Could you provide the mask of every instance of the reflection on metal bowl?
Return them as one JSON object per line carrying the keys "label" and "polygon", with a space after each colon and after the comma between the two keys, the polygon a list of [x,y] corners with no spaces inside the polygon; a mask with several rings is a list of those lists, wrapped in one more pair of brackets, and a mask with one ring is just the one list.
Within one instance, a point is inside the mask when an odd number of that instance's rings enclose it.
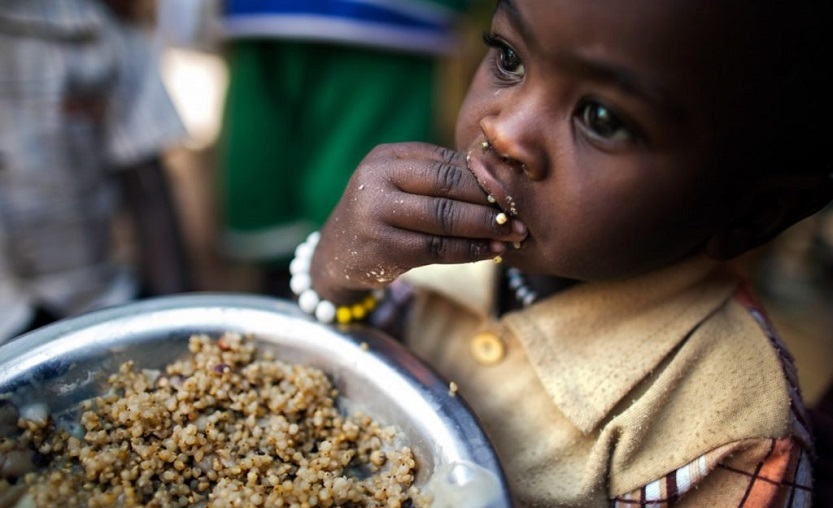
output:
{"label": "reflection on metal bowl", "polygon": [[0,394],[18,407],[45,404],[52,415],[71,415],[80,401],[96,396],[104,391],[108,374],[116,371],[121,363],[132,359],[139,368],[158,369],[187,353],[188,337],[200,333],[216,336],[228,331],[254,335],[259,350],[272,351],[277,358],[322,369],[337,387],[346,411],[361,410],[384,424],[397,426],[402,435],[402,441],[412,448],[420,466],[415,485],[435,495],[434,507],[510,507],[509,496],[503,473],[490,442],[465,402],[449,390],[449,384],[399,344],[381,333],[362,327],[339,328],[322,325],[308,317],[291,302],[260,296],[236,294],[190,294],[151,299],[63,320],[35,331],[0,347]]}

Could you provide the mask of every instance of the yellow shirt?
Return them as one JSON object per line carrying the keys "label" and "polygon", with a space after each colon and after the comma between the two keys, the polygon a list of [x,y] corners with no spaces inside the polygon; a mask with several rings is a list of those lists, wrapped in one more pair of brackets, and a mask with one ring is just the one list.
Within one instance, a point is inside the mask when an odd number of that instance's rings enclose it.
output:
{"label": "yellow shirt", "polygon": [[682,501],[674,506],[757,506],[761,502],[786,496],[782,506],[808,506],[810,497],[810,467],[806,450],[811,447],[791,362],[776,339],[735,296],[739,279],[708,260],[698,259],[628,280],[580,285],[499,318],[494,315],[497,271],[493,262],[420,268],[405,276],[420,289],[406,329],[406,344],[459,388],[459,393],[478,415],[497,450],[518,506],[611,506],[611,500],[630,507],[633,500]]}

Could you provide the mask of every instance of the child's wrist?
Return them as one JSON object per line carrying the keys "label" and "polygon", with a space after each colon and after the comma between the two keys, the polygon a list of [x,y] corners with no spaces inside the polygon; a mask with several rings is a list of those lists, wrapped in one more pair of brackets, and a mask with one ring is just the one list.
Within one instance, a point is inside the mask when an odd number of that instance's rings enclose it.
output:
{"label": "child's wrist", "polygon": [[343,324],[365,320],[375,308],[384,295],[384,290],[364,291],[351,291],[338,303],[322,298],[312,286],[312,279],[310,274],[311,262],[320,236],[317,231],[310,234],[305,241],[298,245],[295,251],[295,256],[290,264],[290,289],[298,298],[298,305],[305,312],[313,316],[320,322],[327,324],[335,322]]}

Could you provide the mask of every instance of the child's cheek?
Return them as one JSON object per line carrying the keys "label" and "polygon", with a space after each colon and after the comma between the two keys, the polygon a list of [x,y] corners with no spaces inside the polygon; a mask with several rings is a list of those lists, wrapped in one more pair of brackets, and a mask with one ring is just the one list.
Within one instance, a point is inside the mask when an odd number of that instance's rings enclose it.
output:
{"label": "child's cheek", "polygon": [[480,126],[480,121],[485,117],[494,113],[495,108],[494,104],[484,99],[485,95],[484,88],[481,84],[479,77],[475,77],[462,104],[457,118],[455,130],[455,144],[458,151],[465,151],[469,149],[482,134]]}

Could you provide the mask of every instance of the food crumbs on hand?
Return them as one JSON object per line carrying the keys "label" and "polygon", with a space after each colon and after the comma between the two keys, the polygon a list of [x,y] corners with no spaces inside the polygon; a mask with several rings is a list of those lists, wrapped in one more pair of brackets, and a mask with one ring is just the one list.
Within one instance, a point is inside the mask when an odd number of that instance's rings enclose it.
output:
{"label": "food crumbs on hand", "polygon": [[458,385],[453,381],[452,380],[449,384],[449,395],[453,397],[455,397],[458,391]]}
{"label": "food crumbs on hand", "polygon": [[367,342],[361,342],[360,347],[362,351],[369,351],[369,346]]}
{"label": "food crumbs on hand", "polygon": [[499,225],[507,224],[505,223],[508,222],[508,216],[504,213],[502,212],[497,214],[495,218],[495,222]]}
{"label": "food crumbs on hand", "polygon": [[494,258],[493,259],[494,263],[498,264],[502,263],[503,260],[501,256],[499,255]]}
{"label": "food crumbs on hand", "polygon": [[518,212],[517,211],[517,206],[512,196],[508,196],[507,195],[506,200],[508,204],[509,210],[510,215],[515,216],[517,216]]}

